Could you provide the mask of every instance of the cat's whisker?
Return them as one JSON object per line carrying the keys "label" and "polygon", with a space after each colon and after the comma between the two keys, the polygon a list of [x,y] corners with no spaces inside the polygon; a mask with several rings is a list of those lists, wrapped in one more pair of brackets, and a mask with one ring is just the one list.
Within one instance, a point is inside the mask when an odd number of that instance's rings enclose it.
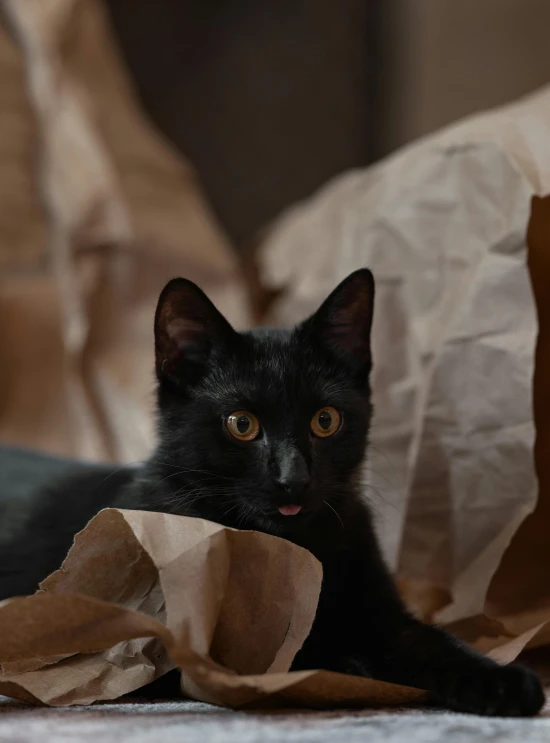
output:
{"label": "cat's whisker", "polygon": [[345,527],[343,522],[340,516],[336,510],[328,501],[329,500],[324,500],[323,503],[334,513],[341,525],[343,530],[345,531]]}
{"label": "cat's whisker", "polygon": [[127,463],[121,465],[111,472],[102,480],[98,483],[97,487],[98,489],[103,486],[106,481],[107,481],[116,474],[126,468],[131,468],[137,465],[142,465],[146,462],[143,460]]}
{"label": "cat's whisker", "polygon": [[228,509],[221,514],[221,518],[223,518],[225,517],[234,510],[240,507],[241,505],[240,503],[236,503]]}
{"label": "cat's whisker", "polygon": [[162,498],[162,502],[169,504],[176,503],[182,504],[185,503],[189,505],[203,498],[211,496],[209,495],[211,494],[201,489],[193,489],[195,490],[186,491],[180,490],[170,494],[169,496]]}
{"label": "cat's whisker", "polygon": [[184,505],[188,508],[192,506],[200,500],[215,498],[217,505],[223,506],[233,500],[234,496],[234,491],[220,490],[218,488],[217,492],[203,487],[187,491],[183,488],[169,495],[168,497],[164,496],[160,499],[164,507],[172,505],[171,513],[180,507]]}
{"label": "cat's whisker", "polygon": [[151,458],[151,459],[147,460],[149,464],[154,464],[159,465],[165,467],[171,467],[175,469],[181,469],[181,464],[175,464],[168,461],[159,460]]}
{"label": "cat's whisker", "polygon": [[368,450],[374,452],[384,458],[389,465],[393,467],[393,462],[387,454],[377,447],[376,447],[369,442],[368,446]]}
{"label": "cat's whisker", "polygon": [[[396,505],[390,501],[376,488],[370,484],[362,483],[361,486],[362,490],[365,494],[369,494],[374,496],[379,502],[395,511],[396,513],[400,513],[400,509]],[[369,503],[373,506],[373,499],[369,498]]]}
{"label": "cat's whisker", "polygon": [[159,480],[158,484],[159,484],[171,478],[179,476],[186,474],[186,470],[179,470],[175,472],[168,475],[167,475],[160,480]]}
{"label": "cat's whisker", "polygon": [[217,472],[212,472],[205,470],[201,469],[191,468],[182,469],[181,464],[174,464],[168,461],[159,460],[155,459],[150,459],[149,462],[155,464],[165,467],[171,467],[180,470],[180,474],[189,474],[193,473],[204,474],[217,478],[227,480],[234,482],[234,478],[222,474]]}
{"label": "cat's whisker", "polygon": [[241,506],[241,515],[237,522],[237,528],[242,528],[242,526],[247,517],[254,512],[253,508],[247,504],[238,504]]}
{"label": "cat's whisker", "polygon": [[[186,493],[190,494],[201,490],[207,492],[214,494],[220,490],[220,488],[214,484],[208,486],[201,483],[207,482],[213,478],[208,478],[203,478],[186,483],[174,492],[167,494],[161,491],[160,493],[150,493],[150,497],[155,498],[158,500],[166,500],[181,493]],[[164,478],[165,481],[168,478]]]}
{"label": "cat's whisker", "polygon": [[[171,502],[170,509],[170,513],[177,513],[181,515],[194,515],[189,513],[189,509],[194,505],[196,501],[200,500],[200,498],[196,498],[189,503],[185,500],[183,501],[175,500]],[[182,505],[185,506],[185,513],[180,513]]]}
{"label": "cat's whisker", "polygon": [[175,503],[183,503],[188,502],[190,498],[197,499],[202,496],[206,497],[209,494],[198,489],[191,490],[186,492],[182,489],[179,490],[169,494],[159,494],[155,497],[151,498],[150,502],[154,504],[163,505],[161,506],[168,505]]}
{"label": "cat's whisker", "polygon": [[363,469],[367,475],[371,473],[377,477],[385,481],[385,483],[391,487],[394,487],[394,483],[392,483],[390,479],[379,471],[374,469],[368,465]]}
{"label": "cat's whisker", "polygon": [[234,478],[227,476],[217,472],[213,472],[200,469],[188,468],[180,471],[183,474],[190,474],[194,473],[207,475],[213,478],[227,480],[234,482]]}
{"label": "cat's whisker", "polygon": [[[196,484],[210,481],[214,481],[218,477],[213,475],[198,479],[195,479],[188,483],[189,486],[192,486]],[[176,472],[166,476],[160,480],[159,480],[158,484],[159,484],[171,478],[187,474],[187,471],[183,470]]]}

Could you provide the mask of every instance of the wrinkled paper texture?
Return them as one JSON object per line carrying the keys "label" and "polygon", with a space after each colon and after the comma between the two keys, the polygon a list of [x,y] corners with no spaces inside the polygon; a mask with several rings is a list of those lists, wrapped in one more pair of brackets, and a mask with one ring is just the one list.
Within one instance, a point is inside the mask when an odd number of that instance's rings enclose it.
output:
{"label": "wrinkled paper texture", "polygon": [[545,346],[550,285],[550,205],[543,197],[550,192],[550,87],[513,105],[466,121],[410,146],[372,168],[343,175],[306,203],[293,208],[274,225],[261,251],[259,268],[267,289],[283,291],[271,309],[267,324],[290,325],[313,311],[340,280],[358,267],[370,266],[376,278],[376,294],[373,333],[373,398],[375,410],[369,452],[367,499],[372,503],[385,556],[398,577],[404,596],[420,615],[450,625],[482,649],[509,648],[549,641],[550,583],[545,572],[550,560],[550,475],[548,471],[550,398],[545,391],[550,367]]}
{"label": "wrinkled paper texture", "polygon": [[292,661],[308,634],[315,616],[322,577],[321,564],[307,551],[287,541],[261,533],[238,531],[198,519],[155,513],[106,509],[97,515],[77,537],[62,567],[43,582],[40,591],[29,597],[11,599],[0,604],[0,693],[27,701],[55,705],[85,704],[118,697],[143,686],[177,666],[182,670],[182,692],[197,699],[233,707],[262,704],[399,704],[423,699],[424,692],[371,680],[313,671],[287,673]]}

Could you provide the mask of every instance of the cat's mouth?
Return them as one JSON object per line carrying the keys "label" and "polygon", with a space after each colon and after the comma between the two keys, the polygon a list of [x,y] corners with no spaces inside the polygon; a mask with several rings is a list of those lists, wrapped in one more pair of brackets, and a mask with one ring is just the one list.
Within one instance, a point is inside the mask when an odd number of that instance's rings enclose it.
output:
{"label": "cat's mouth", "polygon": [[284,516],[295,516],[302,511],[302,506],[295,504],[291,504],[289,505],[279,506],[278,509],[279,513]]}

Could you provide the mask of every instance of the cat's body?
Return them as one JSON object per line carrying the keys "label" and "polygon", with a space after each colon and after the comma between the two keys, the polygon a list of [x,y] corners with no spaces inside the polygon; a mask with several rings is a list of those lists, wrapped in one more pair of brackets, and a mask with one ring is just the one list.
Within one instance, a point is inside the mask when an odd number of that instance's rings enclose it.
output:
{"label": "cat's body", "polygon": [[371,415],[369,377],[373,284],[370,272],[363,270],[347,278],[312,317],[293,330],[236,333],[196,286],[181,279],[170,282],[161,296],[155,320],[156,362],[159,385],[159,447],[145,466],[131,469],[87,468],[56,484],[37,504],[16,537],[0,547],[0,596],[33,591],[39,579],[59,565],[75,534],[99,510],[106,505],[172,512],[209,519],[234,528],[255,529],[287,538],[313,552],[323,563],[324,577],[318,613],[311,634],[295,660],[294,668],[320,668],[365,675],[431,690],[434,700],[450,708],[484,714],[535,715],[545,700],[537,677],[516,665],[503,668],[465,648],[450,635],[413,619],[405,610],[379,553],[367,504],[361,496],[361,473]]}

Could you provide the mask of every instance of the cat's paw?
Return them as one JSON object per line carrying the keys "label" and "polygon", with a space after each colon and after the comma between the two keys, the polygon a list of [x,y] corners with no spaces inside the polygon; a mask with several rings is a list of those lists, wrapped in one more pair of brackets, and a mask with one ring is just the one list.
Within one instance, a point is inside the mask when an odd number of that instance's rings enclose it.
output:
{"label": "cat's paw", "polygon": [[545,704],[545,696],[541,684],[537,676],[528,669],[516,665],[500,666],[491,664],[454,675],[453,680],[444,685],[437,695],[439,701],[446,707],[455,711],[491,716],[519,717],[536,715]]}

